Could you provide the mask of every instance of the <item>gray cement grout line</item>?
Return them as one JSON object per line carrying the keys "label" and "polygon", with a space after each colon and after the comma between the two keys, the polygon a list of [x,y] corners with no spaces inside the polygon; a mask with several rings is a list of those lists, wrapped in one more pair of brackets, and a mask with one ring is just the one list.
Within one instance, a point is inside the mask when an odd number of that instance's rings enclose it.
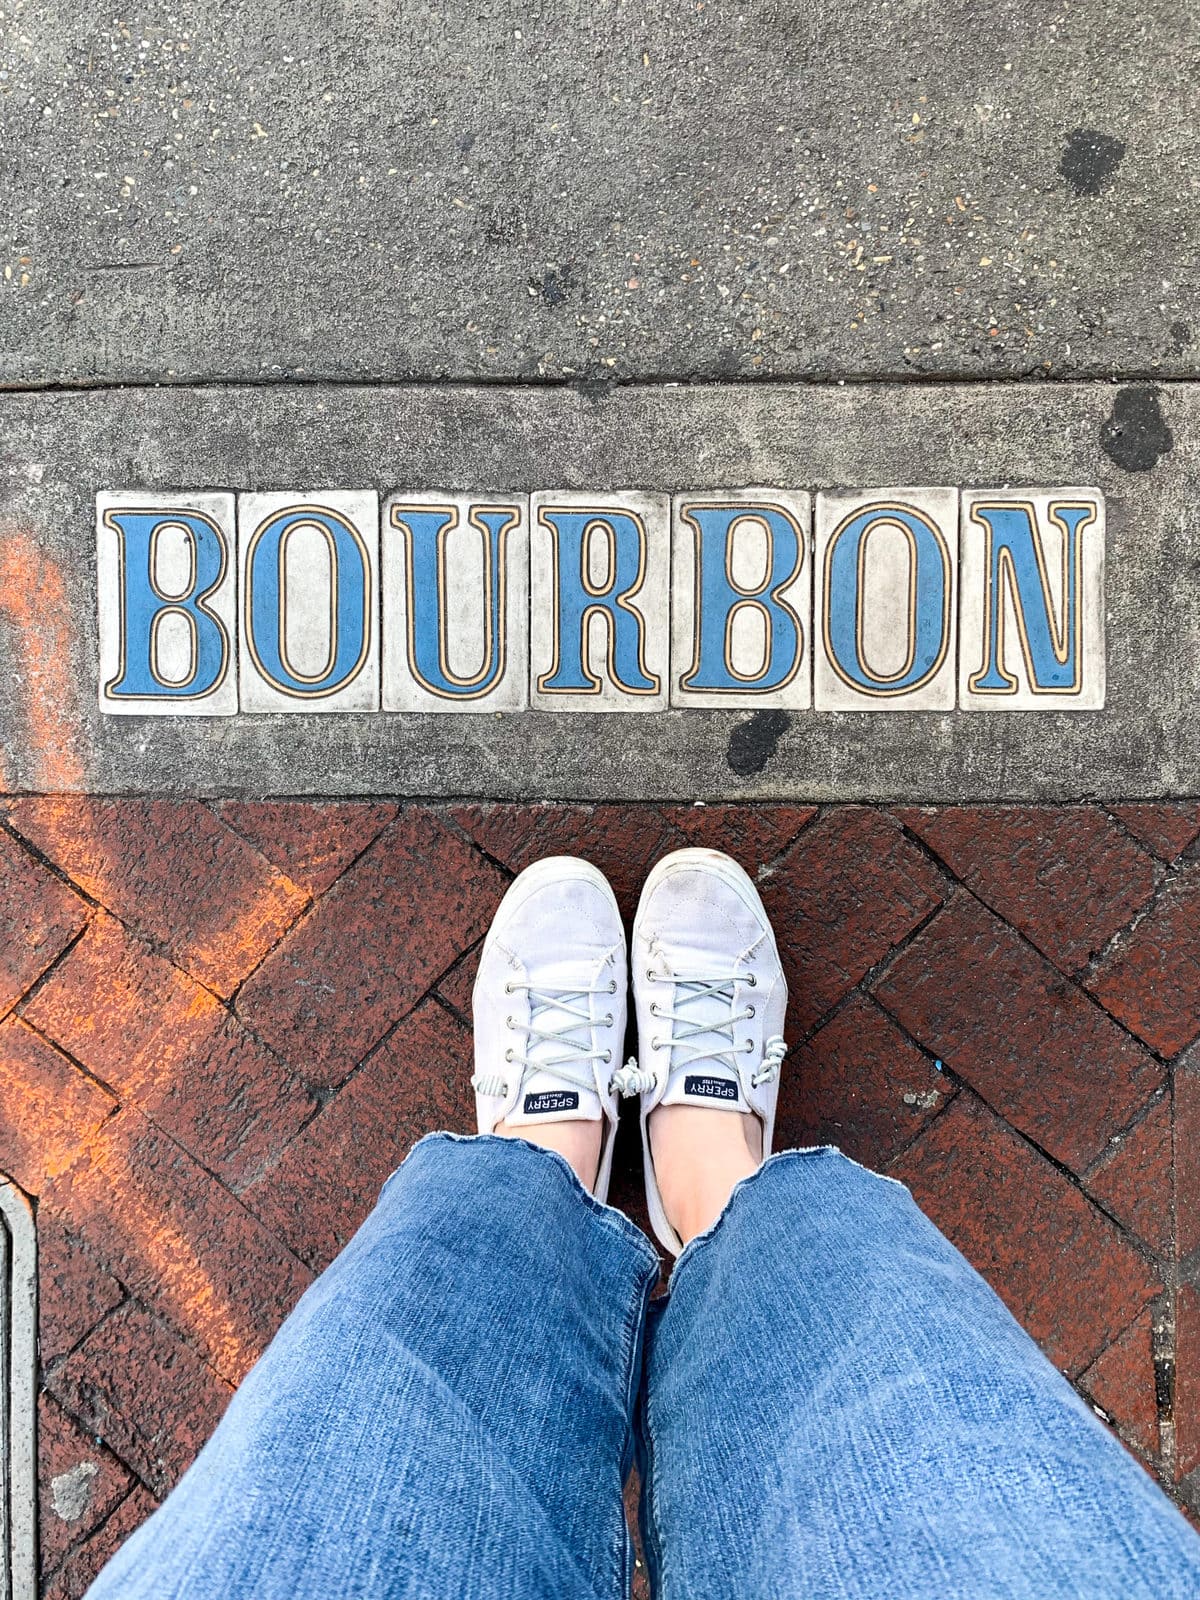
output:
{"label": "gray cement grout line", "polygon": [[1151,369],[1136,369],[1121,373],[1102,371],[1047,375],[1038,373],[992,375],[946,372],[927,373],[775,374],[756,377],[711,375],[672,377],[654,375],[612,379],[532,379],[515,376],[482,375],[465,377],[391,376],[376,378],[296,374],[270,379],[211,377],[161,379],[60,381],[41,383],[0,382],[0,395],[62,395],[211,390],[266,390],[312,388],[372,391],[397,388],[450,390],[501,389],[572,393],[598,402],[618,392],[631,389],[738,390],[785,387],[811,388],[946,387],[1010,389],[1090,386],[1116,388],[1141,385],[1169,387],[1200,383],[1200,372],[1162,372]]}

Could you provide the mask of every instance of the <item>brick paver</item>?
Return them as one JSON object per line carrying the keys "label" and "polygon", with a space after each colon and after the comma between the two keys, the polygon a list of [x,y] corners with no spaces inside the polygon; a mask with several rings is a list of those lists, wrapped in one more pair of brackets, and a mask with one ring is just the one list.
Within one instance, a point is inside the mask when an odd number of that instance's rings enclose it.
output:
{"label": "brick paver", "polygon": [[1161,803],[1143,802],[1110,807],[1111,813],[1122,822],[1126,829],[1164,861],[1172,862],[1200,836],[1200,803],[1188,801],[1180,803]]}
{"label": "brick paver", "polygon": [[1160,1423],[1155,1374],[1156,1321],[1153,1309],[1148,1307],[1101,1354],[1080,1377],[1080,1388],[1105,1415],[1123,1438],[1137,1446],[1145,1456],[1153,1458],[1160,1449]]}
{"label": "brick paver", "polygon": [[91,898],[108,908],[129,927],[222,997],[227,997],[287,930],[309,898],[200,802],[106,801],[69,797],[15,801],[8,806],[9,824]]}
{"label": "brick paver", "polygon": [[1005,919],[1063,971],[1074,972],[1098,955],[1112,937],[1125,928],[1154,893],[1157,875],[1154,860],[1100,807],[988,807],[906,808],[898,813],[904,821],[975,895]]}
{"label": "brick paver", "polygon": [[500,872],[455,830],[428,809],[409,808],[390,824],[302,919],[242,987],[236,1007],[240,1016],[299,1071],[330,1089],[342,1084],[359,1062],[418,1001],[465,946],[481,935],[505,881]]}
{"label": "brick paver", "polygon": [[1176,1054],[1200,1034],[1200,862],[1175,873],[1147,914],[1136,922],[1126,937],[1119,937],[1090,982],[1091,991],[1124,1025],[1164,1057]]}
{"label": "brick paver", "polygon": [[[237,801],[212,803],[33,799],[4,805],[0,835],[0,1167],[38,1200],[41,1295],[43,1595],[71,1600],[184,1470],[297,1295],[351,1234],[413,1139],[434,1126],[471,1127],[468,1015],[479,940],[511,874],[544,853],[583,852],[609,873],[628,917],[647,869],[662,852],[690,843],[726,846],[757,876],[776,925],[792,992],[789,1061],[778,1110],[781,1145],[830,1141],[903,1179],[1141,1460],[1194,1512],[1200,1499],[1200,804],[1185,802],[1035,807],[596,806]],[[619,1143],[612,1198],[642,1221],[637,1132],[630,1117]]]}
{"label": "brick paver", "polygon": [[1068,1178],[965,1089],[888,1171],[910,1186],[924,1210],[978,1267],[1059,1368],[1077,1377],[1162,1288],[1155,1265],[1087,1200]]}
{"label": "brick paver", "polygon": [[1013,929],[968,894],[960,891],[939,915],[896,958],[873,986],[874,995],[898,1020],[1020,1130],[1054,1158],[1081,1174],[1138,1114],[1162,1083],[1163,1066],[1079,989],[1071,985]]}
{"label": "brick paver", "polygon": [[40,1549],[43,1567],[52,1570],[61,1563],[82,1531],[87,1532],[106,1519],[129,1493],[135,1482],[132,1472],[105,1446],[100,1444],[46,1391],[39,1397],[38,1426],[41,1472],[39,1487],[39,1519]]}

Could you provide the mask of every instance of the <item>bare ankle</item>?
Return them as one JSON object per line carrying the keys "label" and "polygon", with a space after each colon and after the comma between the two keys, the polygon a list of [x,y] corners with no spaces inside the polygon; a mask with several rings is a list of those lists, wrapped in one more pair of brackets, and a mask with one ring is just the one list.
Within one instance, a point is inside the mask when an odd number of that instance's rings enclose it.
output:
{"label": "bare ankle", "polygon": [[657,1180],[667,1218],[684,1244],[713,1225],[723,1210],[735,1185],[755,1171],[761,1163],[762,1131],[756,1116],[682,1105],[659,1106],[649,1117],[650,1135]]}
{"label": "bare ankle", "polygon": [[602,1126],[598,1121],[573,1120],[550,1122],[533,1122],[512,1126],[503,1120],[496,1125],[495,1134],[506,1137],[518,1137],[554,1151],[567,1160],[585,1188],[590,1192],[594,1189],[599,1166]]}

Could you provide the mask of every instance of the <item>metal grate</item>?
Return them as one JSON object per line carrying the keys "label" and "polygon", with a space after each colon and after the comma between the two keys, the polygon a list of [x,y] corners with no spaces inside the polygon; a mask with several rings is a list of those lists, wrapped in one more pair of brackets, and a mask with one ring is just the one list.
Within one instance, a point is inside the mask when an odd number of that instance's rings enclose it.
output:
{"label": "metal grate", "polygon": [[33,1217],[27,1199],[10,1182],[0,1180],[0,1536],[0,1600],[36,1600],[35,1445],[34,1423],[36,1396],[36,1249]]}

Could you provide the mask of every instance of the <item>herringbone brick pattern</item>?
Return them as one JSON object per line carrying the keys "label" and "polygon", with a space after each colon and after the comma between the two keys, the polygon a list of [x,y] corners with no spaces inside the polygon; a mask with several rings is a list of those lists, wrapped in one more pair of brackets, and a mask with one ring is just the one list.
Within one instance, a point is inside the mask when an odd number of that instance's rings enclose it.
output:
{"label": "herringbone brick pattern", "polygon": [[[792,996],[779,1145],[830,1141],[903,1179],[1142,1461],[1194,1512],[1200,1501],[1200,804],[959,808],[420,805],[19,798],[4,802],[0,838],[0,1167],[37,1200],[41,1290],[41,1522],[45,1597],[70,1600],[180,1476],[290,1306],[349,1236],[411,1141],[434,1126],[470,1127],[469,994],[478,942],[511,874],[545,853],[581,852],[609,872],[626,915],[653,860],[685,842],[722,845],[757,876],[781,939]],[[613,1199],[641,1219],[633,1118],[620,1146]]]}

